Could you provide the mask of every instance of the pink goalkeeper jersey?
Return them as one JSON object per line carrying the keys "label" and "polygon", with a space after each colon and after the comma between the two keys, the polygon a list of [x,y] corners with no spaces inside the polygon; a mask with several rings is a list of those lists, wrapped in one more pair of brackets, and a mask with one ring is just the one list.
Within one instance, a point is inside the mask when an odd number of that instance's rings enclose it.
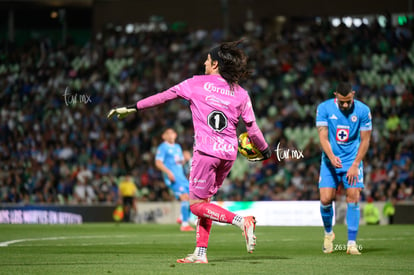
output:
{"label": "pink goalkeeper jersey", "polygon": [[[137,103],[137,108],[142,109],[152,107],[177,97],[183,98],[189,101],[192,113],[195,137],[194,151],[199,151],[209,155],[223,159],[232,160],[236,159],[238,143],[236,131],[237,124],[240,116],[245,123],[255,123],[255,117],[250,98],[246,90],[237,85],[235,86],[234,91],[231,91],[226,81],[219,75],[197,75],[176,85],[164,92],[147,98],[142,100]],[[265,149],[267,145],[260,131],[260,144],[256,144],[259,150]]]}

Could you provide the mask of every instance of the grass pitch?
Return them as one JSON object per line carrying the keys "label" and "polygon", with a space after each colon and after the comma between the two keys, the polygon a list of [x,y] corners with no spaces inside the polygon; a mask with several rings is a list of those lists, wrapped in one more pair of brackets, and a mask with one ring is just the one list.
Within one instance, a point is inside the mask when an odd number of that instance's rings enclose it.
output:
{"label": "grass pitch", "polygon": [[105,224],[64,225],[0,225],[0,274],[200,274],[340,274],[344,273],[371,274],[414,274],[414,226],[408,225],[376,226],[361,226],[358,238],[358,242],[363,254],[359,256],[346,255],[346,227],[342,225],[334,226],[336,235],[335,250],[332,254],[322,254],[323,231],[321,227],[256,227],[257,245],[256,250],[252,255],[246,252],[244,240],[239,229],[233,226],[225,226],[213,225],[208,251],[209,264],[179,264],[175,261],[194,251],[195,244],[195,232],[180,232],[178,225]]}

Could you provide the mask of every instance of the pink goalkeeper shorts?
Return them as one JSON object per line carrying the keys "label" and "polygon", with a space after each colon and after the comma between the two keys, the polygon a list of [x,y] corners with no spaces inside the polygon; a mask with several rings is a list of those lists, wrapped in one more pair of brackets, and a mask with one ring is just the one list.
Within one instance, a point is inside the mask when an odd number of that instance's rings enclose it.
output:
{"label": "pink goalkeeper shorts", "polygon": [[215,195],[230,171],[234,163],[234,160],[225,160],[217,158],[212,156],[206,155],[201,152],[195,151],[193,157],[191,168],[189,183],[190,199],[206,199],[210,198]]}

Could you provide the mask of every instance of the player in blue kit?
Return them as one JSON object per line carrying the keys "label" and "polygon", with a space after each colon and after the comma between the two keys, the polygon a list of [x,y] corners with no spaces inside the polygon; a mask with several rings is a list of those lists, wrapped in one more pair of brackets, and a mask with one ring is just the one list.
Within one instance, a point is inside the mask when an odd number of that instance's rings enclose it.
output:
{"label": "player in blue kit", "polygon": [[181,201],[181,212],[182,218],[180,231],[194,231],[194,228],[190,226],[188,222],[190,214],[189,193],[189,181],[185,175],[183,166],[184,160],[183,152],[181,146],[175,142],[178,134],[171,128],[167,128],[162,135],[164,142],[159,145],[157,149],[155,164],[158,169],[162,171],[165,183],[173,192],[176,198]]}
{"label": "player in blue kit", "polygon": [[327,100],[317,106],[316,124],[322,149],[322,156],[319,181],[320,199],[320,209],[325,231],[323,249],[324,254],[333,252],[333,241],[335,237],[332,226],[333,213],[332,202],[335,198],[336,190],[341,181],[346,191],[347,212],[346,219],[348,230],[347,254],[357,255],[361,254],[356,245],[356,239],[359,227],[360,211],[359,205],[360,193],[364,187],[363,180],[363,165],[362,161],[368,149],[372,130],[372,120],[369,107],[359,101],[354,99],[355,92],[349,83],[339,83],[334,93],[335,98]]}

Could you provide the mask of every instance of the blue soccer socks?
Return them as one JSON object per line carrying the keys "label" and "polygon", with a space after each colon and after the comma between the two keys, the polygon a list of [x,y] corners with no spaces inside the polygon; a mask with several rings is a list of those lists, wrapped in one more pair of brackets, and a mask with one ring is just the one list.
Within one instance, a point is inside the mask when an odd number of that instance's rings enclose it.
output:
{"label": "blue soccer socks", "polygon": [[187,223],[189,219],[190,211],[190,206],[189,201],[181,201],[181,206],[182,222],[183,222]]}
{"label": "blue soccer socks", "polygon": [[320,206],[320,210],[323,222],[324,228],[326,233],[328,233],[332,232],[332,225],[333,213],[333,209],[332,204],[324,205],[321,202]]}
{"label": "blue soccer socks", "polygon": [[348,203],[347,205],[347,209],[346,220],[348,228],[348,241],[356,241],[356,239],[359,227],[360,214],[360,210],[359,203]]}

